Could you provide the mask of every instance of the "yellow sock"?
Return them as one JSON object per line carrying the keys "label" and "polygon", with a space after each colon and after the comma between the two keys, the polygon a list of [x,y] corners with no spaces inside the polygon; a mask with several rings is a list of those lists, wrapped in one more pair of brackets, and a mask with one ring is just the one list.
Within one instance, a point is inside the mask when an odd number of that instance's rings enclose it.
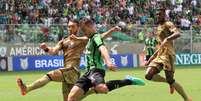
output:
{"label": "yellow sock", "polygon": [[183,97],[184,101],[188,101],[188,97],[182,86],[178,83],[176,82],[175,81],[172,85],[179,94]]}
{"label": "yellow sock", "polygon": [[31,91],[42,87],[48,83],[49,83],[50,80],[49,79],[47,75],[46,75],[41,78],[35,81],[31,84],[26,86],[26,91],[27,93]]}

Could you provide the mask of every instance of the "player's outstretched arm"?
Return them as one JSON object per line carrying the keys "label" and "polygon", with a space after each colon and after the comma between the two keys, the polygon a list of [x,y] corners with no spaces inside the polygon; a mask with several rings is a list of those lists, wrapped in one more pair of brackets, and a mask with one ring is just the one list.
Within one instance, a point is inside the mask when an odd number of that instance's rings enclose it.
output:
{"label": "player's outstretched arm", "polygon": [[[57,45],[54,47],[48,47],[46,43],[41,43],[40,46],[40,48],[44,50],[46,52],[52,55],[54,55],[58,53],[61,48],[60,45]],[[61,42],[57,43],[59,44]]]}
{"label": "player's outstretched arm", "polygon": [[112,63],[110,59],[110,57],[106,47],[103,45],[102,44],[99,48],[99,52],[100,51],[103,58],[104,59],[109,70],[114,71],[116,71],[116,66],[113,64]]}
{"label": "player's outstretched arm", "polygon": [[110,35],[114,32],[121,31],[121,28],[117,26],[116,26],[112,28],[106,32],[102,33],[101,36],[101,37],[105,39],[106,38],[110,36],[112,36]]}
{"label": "player's outstretched arm", "polygon": [[87,41],[88,39],[89,38],[85,36],[79,37],[78,37],[74,35],[70,35],[70,39],[72,40],[81,41]]}
{"label": "player's outstretched arm", "polygon": [[167,36],[167,41],[171,41],[176,39],[180,37],[180,35],[179,31],[174,32],[172,35],[171,34],[168,38]]}
{"label": "player's outstretched arm", "polygon": [[167,42],[172,41],[180,37],[180,35],[179,31],[175,31],[173,34],[164,39],[159,48],[163,47]]}

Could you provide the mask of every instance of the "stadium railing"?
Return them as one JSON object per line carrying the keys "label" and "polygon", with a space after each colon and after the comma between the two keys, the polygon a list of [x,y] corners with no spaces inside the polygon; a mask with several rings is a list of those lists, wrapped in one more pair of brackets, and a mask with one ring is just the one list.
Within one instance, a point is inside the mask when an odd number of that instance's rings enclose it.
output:
{"label": "stadium railing", "polygon": [[[67,35],[67,25],[44,25],[40,24],[36,25],[28,24],[21,24],[15,25],[11,24],[7,25],[3,24],[0,24],[0,44],[3,45],[9,44],[14,45],[35,44],[37,44],[42,42],[55,43],[62,39],[63,37]],[[118,43],[119,42],[127,42],[130,44],[135,43],[144,44],[144,40],[147,31],[156,33],[156,26],[151,26],[145,25],[147,26],[142,26],[131,24],[126,25],[128,26],[121,26],[122,30],[121,32],[116,32],[112,34],[113,38],[108,38],[106,41]],[[177,52],[183,52],[200,53],[201,51],[201,26],[195,25],[197,26],[191,26],[189,29],[185,30],[180,30],[181,34],[181,37],[177,40],[175,42]],[[100,33],[107,31],[110,28],[115,25],[109,25],[105,26],[97,26]]]}

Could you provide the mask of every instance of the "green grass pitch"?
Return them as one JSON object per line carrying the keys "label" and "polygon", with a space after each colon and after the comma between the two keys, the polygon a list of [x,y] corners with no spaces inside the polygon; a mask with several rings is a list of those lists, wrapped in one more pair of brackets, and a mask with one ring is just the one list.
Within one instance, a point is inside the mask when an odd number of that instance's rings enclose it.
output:
{"label": "green grass pitch", "polygon": [[[60,83],[53,82],[40,89],[31,92],[27,95],[25,96],[21,96],[18,88],[16,82],[16,77],[18,76],[22,78],[26,83],[30,83],[40,77],[44,75],[47,71],[40,72],[38,71],[34,71],[30,72],[0,72],[0,101],[62,101],[61,87]],[[142,87],[136,86],[129,86],[118,89],[108,93],[109,94],[97,94],[91,95],[84,99],[83,101],[183,101],[181,97],[175,92],[172,96],[169,92],[168,85],[164,83],[160,83],[152,82],[145,80],[146,82],[146,86]],[[187,67],[177,67],[175,76],[176,80],[182,84],[184,88],[187,92],[193,99],[193,101],[201,101],[201,66],[189,66]],[[138,77],[144,78],[145,70],[143,69],[122,69],[116,72],[107,72],[106,75],[106,80],[117,79],[123,79],[127,74],[132,75],[134,75]],[[163,71],[161,74],[164,75]]]}

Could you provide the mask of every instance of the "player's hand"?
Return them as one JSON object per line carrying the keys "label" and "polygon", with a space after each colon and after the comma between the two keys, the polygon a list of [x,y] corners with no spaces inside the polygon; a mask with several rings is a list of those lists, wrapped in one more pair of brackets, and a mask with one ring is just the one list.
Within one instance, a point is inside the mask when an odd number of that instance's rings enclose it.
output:
{"label": "player's hand", "polygon": [[118,26],[116,26],[112,28],[111,29],[112,32],[116,32],[121,31],[121,28]]}
{"label": "player's hand", "polygon": [[111,63],[112,64],[107,64],[108,69],[112,71],[116,71],[117,69],[116,65],[115,65]]}
{"label": "player's hand", "polygon": [[47,49],[48,47],[46,43],[41,43],[40,46],[41,49]]}
{"label": "player's hand", "polygon": [[80,41],[84,40],[88,40],[89,39],[85,36],[81,37],[77,37],[77,36],[72,34],[71,36],[70,34],[70,40],[76,40],[74,41],[80,40]]}
{"label": "player's hand", "polygon": [[70,40],[78,40],[78,37],[73,34],[71,35],[70,36]]}

